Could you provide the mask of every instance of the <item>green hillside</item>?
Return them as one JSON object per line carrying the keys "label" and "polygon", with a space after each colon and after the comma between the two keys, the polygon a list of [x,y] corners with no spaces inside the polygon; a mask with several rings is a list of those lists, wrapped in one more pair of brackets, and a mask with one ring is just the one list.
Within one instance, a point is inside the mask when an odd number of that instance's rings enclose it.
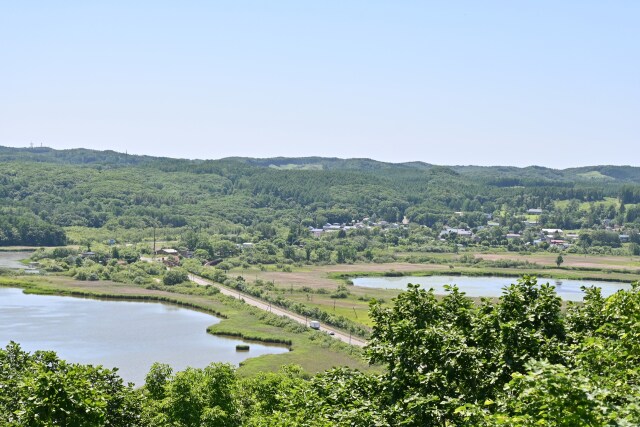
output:
{"label": "green hillside", "polygon": [[[507,212],[522,213],[531,208],[542,208],[551,212],[567,205],[568,201],[575,200],[580,204],[615,199],[631,204],[640,202],[640,168],[625,166],[596,166],[587,168],[556,170],[534,166],[525,168],[462,166],[437,166],[419,162],[395,164],[366,159],[308,158],[230,158],[215,160],[174,159],[81,149],[55,150],[48,148],[0,148],[0,218],[4,218],[5,232],[10,227],[8,218],[19,211],[32,213],[34,227],[47,228],[56,233],[55,227],[136,228],[153,226],[198,228],[227,225],[255,226],[262,223],[286,227],[295,222],[317,227],[329,222],[344,223],[367,217],[390,222],[400,222],[405,217],[413,223],[430,226],[448,224],[453,212],[465,212],[475,217],[466,219],[466,223],[480,225],[479,217]],[[579,228],[618,214],[615,210],[590,220],[570,219],[557,215],[552,219],[557,227]],[[637,213],[621,212],[623,221],[636,221]],[[15,243],[16,239],[0,236],[0,241]],[[36,244],[45,244],[47,238],[35,238]]]}

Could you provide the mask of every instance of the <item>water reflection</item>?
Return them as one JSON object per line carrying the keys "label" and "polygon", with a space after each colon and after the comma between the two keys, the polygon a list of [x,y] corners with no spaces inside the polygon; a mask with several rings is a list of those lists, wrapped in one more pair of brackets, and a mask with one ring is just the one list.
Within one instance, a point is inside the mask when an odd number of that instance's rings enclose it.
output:
{"label": "water reflection", "polygon": [[28,267],[19,261],[28,258],[32,255],[32,252],[4,252],[0,251],[0,268],[22,269],[26,269]]}

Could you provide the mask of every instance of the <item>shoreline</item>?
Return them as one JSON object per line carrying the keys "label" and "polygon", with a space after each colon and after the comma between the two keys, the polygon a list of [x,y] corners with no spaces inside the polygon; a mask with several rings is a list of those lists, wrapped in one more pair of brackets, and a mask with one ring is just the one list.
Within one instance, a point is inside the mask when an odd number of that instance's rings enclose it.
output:
{"label": "shoreline", "polygon": [[278,354],[263,355],[245,360],[238,369],[241,376],[248,376],[263,372],[276,372],[286,365],[299,365],[309,376],[337,366],[344,366],[364,372],[379,371],[380,367],[376,365],[371,365],[365,360],[361,349],[338,341],[327,335],[311,330],[291,321],[263,311],[236,300],[220,294],[210,295],[183,293],[168,294],[168,291],[147,289],[119,283],[103,281],[97,282],[80,282],[61,276],[50,276],[46,278],[20,277],[0,277],[0,286],[28,289],[28,292],[75,297],[115,297],[120,300],[130,300],[141,302],[163,302],[172,303],[193,310],[201,310],[206,313],[220,316],[221,322],[207,327],[207,332],[217,336],[225,336],[266,345],[278,345],[289,350]]}
{"label": "shoreline", "polygon": [[[100,292],[71,290],[58,287],[51,289],[40,286],[36,283],[20,280],[11,280],[7,281],[3,278],[0,278],[0,287],[22,289],[25,294],[67,297],[83,299],[91,299],[101,301],[151,303],[162,303],[199,312],[213,316],[218,318],[222,321],[229,319],[228,315],[196,303],[193,303],[166,296],[158,295],[143,295],[109,294]],[[217,332],[213,329],[220,324],[213,324],[206,327],[206,333],[216,336],[240,339],[249,343],[256,343],[273,346],[286,347],[289,351],[293,351],[291,340],[287,340],[274,338],[264,338],[252,336],[248,336],[240,332]]]}

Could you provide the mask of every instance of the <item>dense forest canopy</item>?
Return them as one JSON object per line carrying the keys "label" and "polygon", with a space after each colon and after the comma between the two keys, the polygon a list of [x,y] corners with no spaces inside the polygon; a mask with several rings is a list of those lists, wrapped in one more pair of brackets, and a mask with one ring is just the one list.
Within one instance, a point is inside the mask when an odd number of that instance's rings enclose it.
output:
{"label": "dense forest canopy", "polygon": [[[507,211],[525,213],[527,209],[542,208],[550,221],[559,227],[574,228],[589,226],[607,217],[620,217],[622,222],[634,222],[640,217],[635,206],[623,211],[625,204],[640,203],[640,168],[625,166],[599,166],[558,170],[534,166],[525,168],[506,167],[438,166],[417,162],[394,164],[365,159],[301,158],[190,160],[131,155],[109,151],[96,151],[83,149],[55,150],[44,147],[23,149],[0,147],[0,223],[4,237],[0,244],[60,244],[59,227],[80,226],[98,228],[189,227],[201,229],[217,224],[237,224],[245,226],[268,223],[286,226],[304,221],[305,225],[321,226],[325,223],[348,222],[366,217],[392,222],[402,221],[405,217],[414,223],[430,226],[444,224],[454,211],[462,211],[466,214],[494,214]],[[556,208],[557,201],[596,202],[615,197],[621,203],[612,212],[593,213],[593,221]],[[39,237],[23,236],[16,224],[27,221]],[[17,211],[24,217],[19,222],[15,217]]]}

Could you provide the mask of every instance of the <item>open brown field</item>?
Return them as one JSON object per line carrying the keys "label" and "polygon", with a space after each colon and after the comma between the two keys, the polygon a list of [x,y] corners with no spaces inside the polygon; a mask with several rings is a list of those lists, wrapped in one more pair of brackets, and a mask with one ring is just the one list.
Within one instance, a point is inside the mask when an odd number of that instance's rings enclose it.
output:
{"label": "open brown field", "polygon": [[390,263],[383,264],[347,264],[305,267],[290,272],[272,271],[248,270],[234,270],[233,273],[244,271],[246,274],[246,278],[250,280],[256,278],[268,281],[273,281],[277,285],[282,284],[298,286],[308,286],[315,289],[325,287],[329,289],[334,289],[337,284],[336,280],[329,278],[330,274],[361,272],[366,273],[383,273],[391,271],[396,271],[406,273],[418,271],[440,271],[445,272],[450,270],[449,265],[434,264]]}

